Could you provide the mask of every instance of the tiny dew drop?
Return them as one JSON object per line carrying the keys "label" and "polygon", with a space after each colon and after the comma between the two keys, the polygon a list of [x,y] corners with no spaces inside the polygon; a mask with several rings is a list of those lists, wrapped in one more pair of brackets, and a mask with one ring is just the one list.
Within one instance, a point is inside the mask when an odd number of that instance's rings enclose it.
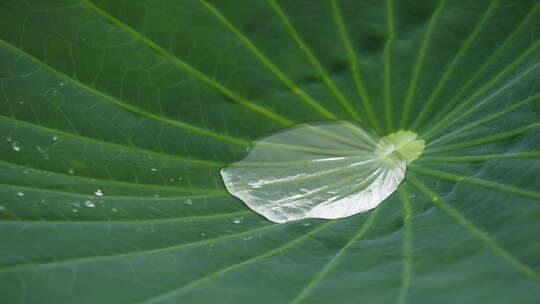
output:
{"label": "tiny dew drop", "polygon": [[22,197],[25,195],[23,192],[17,192],[17,196]]}
{"label": "tiny dew drop", "polygon": [[103,196],[104,194],[102,190],[100,189],[98,189],[93,193],[97,196]]}
{"label": "tiny dew drop", "polygon": [[[240,199],[250,208],[273,222],[281,223],[306,218],[316,218],[333,219],[346,217],[374,209],[396,190],[404,178],[407,166],[422,154],[426,144],[411,131],[399,131],[380,138],[374,132],[362,128],[354,123],[333,121],[315,124],[304,124],[292,127],[259,139],[250,148],[246,157],[240,161],[222,169],[221,173],[225,186],[230,193]],[[236,217],[233,223],[241,223]],[[309,222],[300,224],[308,227]]]}
{"label": "tiny dew drop", "polygon": [[7,209],[3,206],[0,206],[0,211],[4,211]]}
{"label": "tiny dew drop", "polygon": [[192,205],[193,203],[191,199],[189,199],[185,201],[185,204],[188,205]]}
{"label": "tiny dew drop", "polygon": [[45,160],[50,160],[50,156],[47,151],[47,150],[39,146],[37,146],[36,149],[42,156]]}
{"label": "tiny dew drop", "polygon": [[19,152],[23,149],[22,148],[19,142],[15,140],[13,140],[14,141],[11,141],[12,148],[15,152]]}
{"label": "tiny dew drop", "polygon": [[233,221],[234,224],[238,224],[242,222],[243,220],[243,218],[241,217],[236,217],[238,218],[234,218]]}
{"label": "tiny dew drop", "polygon": [[75,169],[71,168],[69,168],[68,171],[68,173],[72,175],[76,173]]}
{"label": "tiny dew drop", "polygon": [[84,202],[84,205],[87,207],[94,208],[95,206],[94,202],[93,202],[89,200],[88,200]]}

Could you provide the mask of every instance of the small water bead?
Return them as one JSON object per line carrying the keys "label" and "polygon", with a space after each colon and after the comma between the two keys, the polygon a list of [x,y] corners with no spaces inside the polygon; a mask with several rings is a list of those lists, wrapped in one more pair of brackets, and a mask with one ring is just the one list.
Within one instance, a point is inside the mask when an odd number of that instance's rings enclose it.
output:
{"label": "small water bead", "polygon": [[151,168],[150,170],[154,172],[158,171],[157,170],[156,168]]}
{"label": "small water bead", "polygon": [[0,206],[0,211],[4,211],[7,209],[3,206]]}
{"label": "small water bead", "polygon": [[76,173],[75,169],[71,168],[69,168],[68,171],[68,173],[72,175]]}
{"label": "small water bead", "polygon": [[57,135],[53,135],[52,140],[53,141],[57,141],[59,138],[59,136]]}
{"label": "small water bead", "polygon": [[23,192],[17,192],[17,196],[22,197],[25,195]]}
{"label": "small water bead", "polygon": [[14,139],[11,143],[12,147],[13,150],[17,152],[20,152],[22,149],[22,147],[21,147],[19,142],[15,140]]}
{"label": "small water bead", "polygon": [[238,224],[242,222],[243,220],[243,218],[241,217],[236,217],[238,218],[234,218],[233,221],[234,224]]}
{"label": "small water bead", "polygon": [[12,142],[12,138],[11,137],[7,137],[5,138],[7,142]]}
{"label": "small water bead", "polygon": [[112,207],[112,212],[117,212],[118,210],[119,209],[113,208]]}
{"label": "small water bead", "polygon": [[39,146],[36,147],[36,148],[38,152],[42,155],[45,160],[50,160],[50,156],[47,151],[43,148]]}
{"label": "small water bead", "polygon": [[191,199],[189,199],[185,201],[185,204],[188,205],[192,205],[193,203]]}
{"label": "small water bead", "polygon": [[80,210],[77,209],[72,209],[72,212],[76,213]]}
{"label": "small water bead", "polygon": [[309,222],[303,222],[305,223],[301,223],[301,226],[307,227],[311,225]]}
{"label": "small water bead", "polygon": [[100,189],[98,189],[93,193],[97,196],[102,196],[104,195],[102,190]]}
{"label": "small water bead", "polygon": [[95,205],[92,201],[88,200],[84,202],[84,205],[88,207],[93,208],[95,207]]}
{"label": "small water bead", "polygon": [[201,238],[205,238],[206,234],[204,232],[200,234]]}

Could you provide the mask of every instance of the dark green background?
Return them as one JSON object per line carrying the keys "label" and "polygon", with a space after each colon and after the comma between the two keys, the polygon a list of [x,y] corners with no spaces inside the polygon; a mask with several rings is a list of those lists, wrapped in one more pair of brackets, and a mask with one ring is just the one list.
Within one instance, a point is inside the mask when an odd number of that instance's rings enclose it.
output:
{"label": "dark green background", "polygon": [[[180,0],[131,1],[0,0],[0,268],[0,303],[537,303],[540,299],[540,131],[540,1],[517,0],[484,1],[324,0],[283,1],[241,0],[216,1]],[[219,173],[220,168],[243,157],[250,141],[291,124],[331,119],[354,120],[377,131],[382,136],[403,127],[416,131],[427,141],[427,150],[409,169],[404,185],[375,211],[335,221],[305,220],[277,225],[263,219],[225,192]]]}

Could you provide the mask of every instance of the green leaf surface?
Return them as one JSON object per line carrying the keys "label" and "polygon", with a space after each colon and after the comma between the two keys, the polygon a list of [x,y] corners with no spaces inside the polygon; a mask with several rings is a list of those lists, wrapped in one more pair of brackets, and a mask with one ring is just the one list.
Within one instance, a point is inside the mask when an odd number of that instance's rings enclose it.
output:
{"label": "green leaf surface", "polygon": [[[207,0],[1,0],[0,11],[0,303],[538,303],[540,293],[540,3],[536,0],[407,0],[365,1],[343,0],[233,0],[229,1]],[[349,120],[376,131],[379,137],[401,129],[411,129],[427,142],[425,152],[410,165],[400,189],[373,211],[337,220],[301,220],[277,225],[256,214],[226,191],[220,176],[220,169],[243,158],[251,141],[295,124],[327,120]]]}

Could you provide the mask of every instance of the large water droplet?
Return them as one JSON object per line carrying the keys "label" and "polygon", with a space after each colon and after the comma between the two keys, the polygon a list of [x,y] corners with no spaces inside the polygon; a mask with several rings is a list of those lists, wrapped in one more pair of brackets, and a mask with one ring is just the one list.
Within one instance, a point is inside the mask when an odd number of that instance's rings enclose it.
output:
{"label": "large water droplet", "polygon": [[408,131],[401,131],[379,138],[375,133],[348,122],[329,122],[310,125],[304,124],[289,128],[256,141],[244,159],[221,170],[221,174],[226,187],[229,192],[243,201],[248,207],[272,221],[281,223],[304,218],[319,218],[332,219],[345,217],[370,210],[376,207],[396,190],[404,178],[407,165],[418,157],[424,151],[424,140],[418,140],[415,133]]}

